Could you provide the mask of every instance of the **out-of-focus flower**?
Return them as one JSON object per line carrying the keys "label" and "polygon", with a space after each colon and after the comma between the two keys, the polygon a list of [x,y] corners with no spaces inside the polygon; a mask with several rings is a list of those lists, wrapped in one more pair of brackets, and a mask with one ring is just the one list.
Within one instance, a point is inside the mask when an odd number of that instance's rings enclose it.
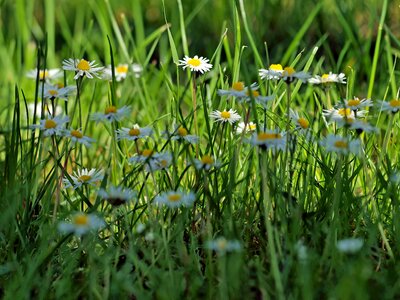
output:
{"label": "out-of-focus flower", "polygon": [[31,125],[30,127],[33,129],[39,129],[43,132],[44,136],[61,135],[64,133],[64,127],[67,122],[69,122],[69,117],[67,116],[63,117],[57,116],[56,117],[45,119],[40,120],[40,124],[38,125]]}
{"label": "out-of-focus flower", "polygon": [[91,120],[93,120],[97,122],[102,122],[107,121],[109,122],[120,121],[125,118],[129,116],[131,112],[131,108],[128,106],[122,106],[121,108],[117,109],[118,108],[114,106],[110,106],[105,109],[104,113],[93,113],[91,116]]}
{"label": "out-of-focus flower", "polygon": [[72,217],[70,222],[63,221],[58,224],[58,230],[62,233],[73,233],[78,236],[81,236],[92,230],[97,230],[103,228],[105,224],[104,220],[93,214],[88,214],[80,212],[79,213],[75,213]]}
{"label": "out-of-focus flower", "polygon": [[192,206],[196,198],[195,194],[194,193],[190,191],[186,193],[187,192],[177,191],[169,191],[161,194],[155,197],[154,202],[154,204],[163,205],[165,205],[171,208],[175,208],[183,206],[188,207]]}
{"label": "out-of-focus flower", "polygon": [[205,247],[209,249],[213,250],[219,254],[220,255],[224,255],[228,252],[234,252],[241,251],[242,248],[240,242],[236,240],[228,240],[224,237],[219,237],[215,239],[210,241],[206,241]]}
{"label": "out-of-focus flower", "polygon": [[72,187],[76,189],[83,186],[84,185],[88,185],[95,186],[97,182],[102,180],[103,179],[103,175],[101,170],[97,170],[93,168],[89,170],[85,168],[73,173],[73,175],[69,175],[72,181],[72,184],[70,181],[67,177],[63,178],[63,182],[65,187],[67,188]]}
{"label": "out-of-focus flower", "polygon": [[105,189],[100,189],[98,193],[99,196],[104,199],[113,206],[116,207],[121,205],[126,204],[132,201],[137,198],[137,193],[129,188],[125,188],[120,186],[110,186],[107,190]]}

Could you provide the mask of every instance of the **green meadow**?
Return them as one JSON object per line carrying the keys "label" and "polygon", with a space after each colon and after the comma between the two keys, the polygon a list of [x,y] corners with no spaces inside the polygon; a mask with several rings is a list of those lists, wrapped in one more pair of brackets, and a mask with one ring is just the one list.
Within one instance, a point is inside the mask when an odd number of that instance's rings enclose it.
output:
{"label": "green meadow", "polygon": [[400,55],[400,7],[398,1],[356,0],[253,0],[212,1],[208,0],[90,0],[86,1],[68,0],[0,0],[0,250],[0,299],[400,299],[400,164],[399,160],[400,144],[400,71],[397,60]]}

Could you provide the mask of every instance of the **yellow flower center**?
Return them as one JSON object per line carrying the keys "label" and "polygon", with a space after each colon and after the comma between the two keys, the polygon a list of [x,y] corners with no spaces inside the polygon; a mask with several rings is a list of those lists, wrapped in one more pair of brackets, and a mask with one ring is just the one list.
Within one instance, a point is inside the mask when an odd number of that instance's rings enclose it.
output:
{"label": "yellow flower center", "polygon": [[200,59],[196,58],[190,58],[187,62],[187,64],[191,66],[196,67],[200,66],[201,62]]}
{"label": "yellow flower center", "polygon": [[91,67],[90,66],[89,62],[83,59],[81,59],[79,63],[77,65],[77,69],[81,70],[82,71],[89,71]]}
{"label": "yellow flower center", "polygon": [[80,181],[84,183],[89,181],[92,177],[89,175],[82,175],[77,179]]}
{"label": "yellow flower center", "polygon": [[358,106],[361,102],[360,100],[356,99],[352,99],[350,100],[349,100],[347,104],[349,105],[347,106]]}
{"label": "yellow flower center", "polygon": [[49,90],[48,92],[51,96],[55,96],[54,97],[58,95],[58,91],[56,90]]}
{"label": "yellow flower center", "polygon": [[128,72],[128,66],[126,65],[118,65],[120,66],[116,67],[116,73],[120,73],[125,74]]}
{"label": "yellow flower center", "polygon": [[140,129],[138,128],[132,128],[133,129],[130,129],[128,134],[130,135],[128,136],[138,136],[140,133]]}
{"label": "yellow flower center", "polygon": [[183,127],[179,127],[179,129],[177,131],[178,135],[182,137],[186,136],[188,135],[188,131],[184,128]]}
{"label": "yellow flower center", "polygon": [[73,224],[80,226],[83,226],[88,225],[89,221],[89,219],[88,215],[82,214],[78,214],[80,215],[76,215],[73,219]]}
{"label": "yellow flower center", "polygon": [[62,89],[60,88],[64,88],[64,84],[62,83],[58,83],[56,84],[57,88]]}
{"label": "yellow flower center", "polygon": [[223,111],[222,113],[221,111],[221,118],[225,119],[229,119],[231,115],[231,113],[227,111]]}
{"label": "yellow flower center", "polygon": [[76,138],[80,139],[84,136],[83,135],[80,131],[76,130],[71,130],[71,133],[70,131],[71,136],[76,137]]}
{"label": "yellow flower center", "polygon": [[390,106],[395,107],[399,107],[400,105],[400,100],[394,99],[389,102]]}
{"label": "yellow flower center", "polygon": [[48,76],[49,75],[47,70],[40,70],[39,73],[39,79],[42,80],[46,79]]}
{"label": "yellow flower center", "polygon": [[275,71],[283,71],[283,69],[282,65],[278,64],[271,64],[269,68],[270,70]]}
{"label": "yellow flower center", "polygon": [[304,118],[299,118],[298,121],[299,126],[303,128],[303,129],[307,129],[309,127],[309,123],[308,120],[307,120]]}
{"label": "yellow flower center", "polygon": [[341,141],[336,141],[334,144],[334,145],[336,148],[347,149],[348,147],[348,143],[344,141],[343,141],[339,140]]}
{"label": "yellow flower center", "polygon": [[[257,90],[253,90],[251,91],[254,98],[257,98],[260,94]],[[246,90],[246,95],[249,96],[249,92],[247,91]]]}
{"label": "yellow flower center", "polygon": [[48,120],[46,120],[44,125],[45,129],[49,129],[56,128],[57,124],[54,120],[50,119]]}
{"label": "yellow flower center", "polygon": [[164,159],[162,159],[159,163],[160,166],[164,168],[166,168],[168,165],[168,161]]}
{"label": "yellow flower center", "polygon": [[247,125],[248,129],[248,130],[253,131],[256,129],[256,124],[249,124]]}
{"label": "yellow flower center", "polygon": [[284,73],[286,76],[290,76],[294,74],[295,73],[295,69],[291,67],[285,67],[284,69]]}
{"label": "yellow flower center", "polygon": [[172,202],[176,202],[180,200],[183,197],[180,195],[181,194],[176,193],[168,195],[168,200]]}
{"label": "yellow flower center", "polygon": [[329,74],[324,74],[320,77],[324,80],[327,80],[329,78]]}
{"label": "yellow flower center", "polygon": [[351,116],[351,109],[349,108],[342,108],[338,110],[338,114],[342,116],[343,117],[344,117],[347,116],[345,117]]}
{"label": "yellow flower center", "polygon": [[203,155],[201,159],[201,162],[204,164],[208,165],[212,165],[214,162],[213,158],[211,156],[207,155]]}
{"label": "yellow flower center", "polygon": [[277,133],[268,133],[262,132],[258,134],[257,137],[258,140],[262,141],[274,139],[278,139],[282,137],[281,134]]}
{"label": "yellow flower center", "polygon": [[105,114],[115,113],[117,112],[117,108],[114,106],[110,106],[109,108],[108,106],[105,110]]}
{"label": "yellow flower center", "polygon": [[234,84],[233,82],[232,88],[233,90],[238,91],[243,91],[244,89],[244,83],[242,82],[235,82]]}
{"label": "yellow flower center", "polygon": [[148,157],[152,155],[154,151],[151,149],[144,149],[142,152],[142,156]]}

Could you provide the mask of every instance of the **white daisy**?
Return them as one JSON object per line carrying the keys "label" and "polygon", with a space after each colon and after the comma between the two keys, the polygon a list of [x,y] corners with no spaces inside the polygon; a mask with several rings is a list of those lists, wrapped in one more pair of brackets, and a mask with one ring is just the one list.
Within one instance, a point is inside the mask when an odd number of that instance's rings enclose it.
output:
{"label": "white daisy", "polygon": [[118,129],[116,130],[117,140],[129,140],[134,141],[138,139],[143,138],[150,137],[152,134],[153,130],[149,127],[145,127],[141,128],[138,124],[134,124],[131,128],[127,128],[123,127],[122,129]]}
{"label": "white daisy", "polygon": [[84,59],[78,59],[68,58],[70,59],[65,59],[62,64],[64,65],[62,66],[64,70],[75,71],[77,75],[73,76],[76,81],[80,76],[84,76],[85,74],[88,78],[92,79],[94,75],[98,78],[101,78],[101,75],[98,73],[104,68],[102,67],[97,67],[95,61],[88,61]]}
{"label": "white daisy", "polygon": [[[364,120],[355,120],[349,123],[346,123],[346,125],[349,125],[349,129],[351,129],[355,130],[359,133],[363,132],[374,133],[378,133],[379,131],[379,129],[373,126],[366,121]],[[337,123],[338,125],[342,125],[343,124]]]}
{"label": "white daisy", "polygon": [[228,252],[235,252],[239,251],[243,248],[242,247],[239,241],[235,240],[228,240],[224,237],[219,237],[215,239],[210,241],[206,241],[205,247],[208,249],[213,250],[219,254],[220,255],[224,255]]}
{"label": "white daisy", "polygon": [[171,140],[185,141],[191,144],[196,144],[198,143],[200,139],[197,135],[193,135],[189,134],[187,129],[182,126],[176,126],[176,129],[172,132],[167,134],[171,137]]}
{"label": "white daisy", "polygon": [[107,122],[120,121],[129,116],[131,112],[131,110],[130,106],[124,106],[118,109],[114,106],[110,106],[105,109],[104,113],[93,113],[91,116],[91,120],[98,122],[109,121]]}
{"label": "white daisy", "polygon": [[302,117],[299,116],[298,112],[294,111],[295,110],[290,109],[290,117],[293,122],[298,130],[304,130],[302,131],[309,129],[309,122],[306,118]]}
{"label": "white daisy", "polygon": [[98,195],[99,196],[104,199],[108,202],[114,207],[126,204],[137,198],[137,193],[131,189],[119,186],[118,187],[114,186],[109,186],[108,190],[102,189],[99,190]]}
{"label": "white daisy", "polygon": [[136,163],[144,163],[149,161],[155,153],[156,152],[152,149],[143,149],[140,154],[136,154],[136,155],[131,157],[128,159],[129,163],[133,164]]}
{"label": "white daisy", "polygon": [[256,90],[259,88],[256,82],[247,87],[244,84],[244,82],[234,82],[231,88],[227,90],[219,89],[216,93],[220,96],[230,96],[240,98],[244,98],[248,96],[248,90]]}
{"label": "white daisy", "polygon": [[324,139],[320,142],[321,146],[325,147],[326,151],[331,152],[335,152],[341,154],[347,154],[352,153],[356,155],[360,155],[361,153],[361,145],[360,140],[356,139],[357,140],[351,140],[345,137],[338,136],[336,135],[330,134]]}
{"label": "white daisy", "polygon": [[103,175],[101,170],[97,170],[93,168],[89,170],[85,168],[73,173],[73,175],[69,175],[70,179],[71,177],[72,183],[67,177],[63,178],[64,187],[68,188],[72,187],[76,189],[84,185],[88,185],[95,186],[97,182],[102,180],[103,179]]}
{"label": "white daisy", "polygon": [[298,72],[297,73],[293,67],[285,67],[282,74],[282,79],[288,83],[290,83],[294,81],[296,79],[300,80],[304,83],[306,83],[309,79],[311,77],[309,73],[302,71]]}
{"label": "white daisy", "polygon": [[43,98],[46,99],[51,99],[53,100],[57,98],[63,99],[67,101],[69,96],[76,91],[76,87],[74,86],[61,87],[58,85],[53,85],[46,83],[44,85],[43,91],[41,84],[39,87],[39,95],[40,97],[43,93]]}
{"label": "white daisy", "polygon": [[209,170],[213,167],[218,168],[222,165],[221,164],[218,160],[213,159],[215,158],[209,155],[204,155],[200,158],[202,159],[194,159],[194,165],[197,170],[199,170],[203,169],[208,171]]}
{"label": "white daisy", "polygon": [[364,240],[360,238],[348,238],[346,239],[338,240],[336,246],[339,251],[343,253],[349,254],[353,254],[358,252],[359,251],[360,251],[364,244]]}
{"label": "white daisy", "polygon": [[192,206],[196,198],[195,194],[194,193],[190,191],[186,193],[181,191],[169,191],[161,194],[155,197],[154,202],[154,204],[160,205],[165,205],[171,208],[175,208],[183,206],[188,207]]}
{"label": "white daisy", "polygon": [[30,127],[33,129],[39,129],[43,132],[44,136],[61,135],[64,133],[64,126],[68,121],[69,123],[69,118],[68,116],[64,117],[57,116],[53,118],[52,117],[45,119],[40,120],[40,125],[31,125]]}
{"label": "white daisy", "polygon": [[[327,109],[323,110],[323,116],[326,120],[328,123],[335,122],[344,122],[349,123],[355,120],[356,118],[355,112],[349,108],[339,108],[337,109]],[[365,117],[367,111],[357,111],[357,117]]]}
{"label": "white daisy", "polygon": [[[31,70],[26,73],[26,75],[28,78],[35,79],[39,76],[39,80],[44,81],[48,81],[50,80],[59,78],[63,76],[63,74],[59,68],[51,69],[39,70],[36,68],[32,70]],[[38,73],[39,71],[39,75]]]}
{"label": "white daisy", "polygon": [[78,212],[73,215],[70,222],[60,222],[58,225],[58,230],[62,233],[73,233],[78,236],[81,236],[92,230],[97,230],[103,228],[105,224],[104,220],[93,214],[87,214],[82,212]]}
{"label": "white daisy", "polygon": [[346,108],[350,108],[351,110],[356,111],[360,110],[362,108],[369,107],[373,105],[372,100],[370,99],[364,99],[360,100],[359,98],[355,97],[354,99],[344,100],[344,105]]}
{"label": "white daisy", "polygon": [[329,72],[329,74],[324,74],[321,76],[316,75],[309,79],[308,82],[312,84],[324,84],[337,83],[346,84],[346,78],[344,73],[336,74]]}
{"label": "white daisy", "polygon": [[398,112],[400,109],[400,100],[398,99],[393,99],[389,101],[384,101],[380,100],[376,101],[377,103],[377,107],[379,107],[381,111],[385,111],[392,112],[393,114]]}
{"label": "white daisy", "polygon": [[[139,78],[141,73],[143,69],[139,64],[134,64],[130,65],[126,64],[120,64],[114,68],[116,82],[117,81],[119,82],[125,79],[130,69],[131,68],[136,78]],[[112,80],[112,72],[111,65],[108,66],[108,67],[104,69],[102,75],[102,79],[108,80]]]}
{"label": "white daisy", "polygon": [[202,74],[209,71],[212,67],[213,65],[209,63],[209,59],[201,57],[199,58],[197,55],[192,58],[188,56],[184,56],[186,57],[182,60],[179,60],[179,62],[178,66],[182,66],[184,70],[185,69],[189,67],[191,71],[199,72]]}
{"label": "white daisy", "polygon": [[239,122],[236,129],[236,133],[239,134],[243,133],[244,130],[246,132],[244,133],[254,132],[256,130],[257,126],[255,123],[251,122],[250,122],[245,125],[245,123],[243,122]]}
{"label": "white daisy", "polygon": [[65,130],[63,136],[70,138],[73,143],[79,143],[85,145],[86,147],[90,147],[91,145],[95,140],[87,136],[84,136],[82,132],[79,130],[71,129],[69,130]]}
{"label": "white daisy", "polygon": [[223,123],[228,122],[232,125],[234,123],[241,119],[240,115],[234,110],[233,109],[229,109],[229,111],[225,110],[221,112],[221,111],[216,110],[211,113],[210,116],[211,118],[215,119],[215,120]]}
{"label": "white daisy", "polygon": [[278,80],[282,78],[283,69],[282,65],[278,64],[271,64],[268,69],[260,69],[259,72],[259,76],[262,78],[260,79],[274,80]]}
{"label": "white daisy", "polygon": [[280,150],[285,150],[286,144],[286,133],[284,132],[280,132],[277,130],[266,130],[268,131],[263,131],[258,133],[254,133],[251,138],[250,143],[254,146],[258,146],[262,148],[263,149],[272,149],[273,151]]}
{"label": "white daisy", "polygon": [[272,95],[270,96],[261,96],[258,90],[254,89],[251,90],[251,95],[250,95],[248,90],[245,92],[246,96],[247,97],[241,98],[237,101],[240,103],[247,102],[245,103],[250,103],[252,98],[254,99],[257,104],[261,105],[265,108],[267,108],[267,104],[276,97]]}
{"label": "white daisy", "polygon": [[171,165],[173,157],[172,157],[171,153],[167,152],[160,152],[158,153],[154,153],[148,161],[147,160],[148,164],[146,166],[146,170],[149,172],[153,172],[159,170],[164,170],[168,169]]}

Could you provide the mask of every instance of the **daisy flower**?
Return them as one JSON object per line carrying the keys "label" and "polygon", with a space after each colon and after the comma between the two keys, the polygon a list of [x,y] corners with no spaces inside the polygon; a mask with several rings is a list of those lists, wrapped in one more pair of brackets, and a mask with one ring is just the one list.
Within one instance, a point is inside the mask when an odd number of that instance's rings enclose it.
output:
{"label": "daisy flower", "polygon": [[70,138],[73,143],[79,143],[85,145],[86,147],[90,147],[91,145],[95,140],[89,137],[83,135],[83,133],[79,130],[73,129],[69,129],[71,130],[65,130],[63,136]]}
{"label": "daisy flower", "polygon": [[63,99],[63,100],[67,101],[69,96],[76,91],[76,87],[74,86],[61,87],[57,85],[53,85],[46,83],[45,83],[43,88],[43,90],[41,84],[39,87],[39,95],[40,97],[43,93],[43,98],[45,99],[49,99],[53,100],[57,98]]}
{"label": "daisy flower", "polygon": [[145,127],[141,128],[138,124],[136,124],[131,127],[133,128],[127,128],[123,127],[122,129],[118,129],[115,131],[117,136],[118,137],[116,137],[118,141],[123,140],[127,140],[134,141],[138,139],[143,138],[150,137],[152,134],[153,130],[149,127]]}
{"label": "daisy flower", "polygon": [[99,73],[104,68],[102,67],[97,67],[97,64],[93,61],[88,61],[84,59],[78,59],[68,58],[70,59],[65,59],[62,64],[64,65],[62,66],[64,70],[74,71],[77,73],[74,77],[75,81],[76,80],[81,76],[87,75],[85,76],[91,79],[95,76],[98,78],[102,78],[101,77]]}
{"label": "daisy flower", "polygon": [[56,79],[62,76],[63,76],[63,74],[59,68],[52,69],[38,70],[36,67],[35,69],[28,71],[26,74],[27,77],[36,80],[37,76],[39,75],[39,80],[44,81],[48,81],[54,79]]}
{"label": "daisy flower", "polygon": [[369,107],[373,105],[372,100],[370,99],[364,99],[360,100],[359,98],[355,97],[354,99],[344,100],[344,105],[346,108],[350,108],[351,110],[356,111],[360,110],[362,108]]}
{"label": "daisy flower", "polygon": [[364,240],[360,238],[346,238],[348,239],[344,239],[337,241],[336,247],[340,252],[348,254],[353,254],[359,251],[360,251],[364,244]]}
{"label": "daisy flower", "polygon": [[245,133],[252,132],[254,132],[255,131],[257,127],[255,123],[251,122],[250,122],[245,125],[245,123],[243,122],[241,122],[237,125],[236,132],[238,134],[244,133],[242,132],[245,131]]}
{"label": "daisy flower", "polygon": [[249,88],[251,90],[255,90],[259,89],[257,83],[254,83],[247,87],[244,84],[244,82],[234,82],[231,88],[227,90],[221,89],[218,90],[217,93],[219,96],[230,96],[234,97],[241,98],[247,97]]}
{"label": "daisy flower", "polygon": [[65,187],[68,188],[72,187],[76,189],[83,186],[84,185],[88,185],[95,186],[97,182],[102,180],[103,179],[103,175],[101,170],[97,170],[93,168],[89,170],[85,168],[80,170],[79,170],[72,175],[69,175],[72,181],[71,183],[70,181],[67,177],[63,178],[63,182]]}
{"label": "daisy flower", "polygon": [[169,191],[161,194],[155,197],[154,202],[154,204],[160,205],[165,205],[169,207],[170,208],[175,208],[183,206],[188,207],[192,206],[196,198],[195,194],[194,193],[190,191],[185,193],[186,192],[178,191]]}
{"label": "daisy flower", "polygon": [[254,89],[252,89],[250,94],[248,90],[245,92],[246,96],[245,98],[240,98],[245,100],[243,101],[240,100],[237,102],[241,103],[243,102],[250,103],[253,97],[256,103],[261,105],[265,108],[267,108],[267,104],[276,97],[274,96],[261,96],[258,90]]}
{"label": "daisy flower", "polygon": [[155,151],[151,149],[145,149],[141,151],[141,153],[129,158],[128,162],[132,164],[135,163],[143,163],[149,161],[151,158],[155,153]]}
{"label": "daisy flower", "polygon": [[120,121],[125,118],[129,116],[131,112],[131,108],[128,106],[124,106],[118,109],[114,106],[110,106],[105,109],[104,113],[93,113],[91,116],[91,120],[93,120],[97,122],[102,122],[106,121],[111,122],[116,121]]}
{"label": "daisy flower", "polygon": [[82,212],[78,212],[73,215],[70,222],[60,222],[58,225],[58,230],[62,233],[73,233],[78,236],[81,236],[92,230],[97,230],[103,228],[105,224],[104,220],[93,214],[87,214]]}
{"label": "daisy flower", "polygon": [[309,74],[309,73],[302,71],[298,72],[297,73],[293,67],[285,67],[282,74],[282,78],[285,82],[290,83],[294,81],[296,79],[300,80],[304,83],[306,83],[309,79],[311,77]]}
{"label": "daisy flower", "polygon": [[259,76],[262,78],[260,79],[274,80],[278,80],[282,78],[283,68],[281,64],[271,64],[268,69],[260,69],[259,72]]}
{"label": "daisy flower", "polygon": [[240,115],[234,110],[233,109],[229,109],[229,111],[225,110],[221,112],[221,111],[216,110],[211,113],[210,116],[211,118],[215,119],[215,120],[223,123],[228,122],[232,125],[234,123],[241,119]]}
{"label": "daisy flower", "polygon": [[212,156],[208,155],[204,155],[200,158],[202,159],[194,159],[194,165],[197,170],[199,170],[203,169],[208,171],[209,170],[213,167],[214,167],[218,168],[221,165],[219,161],[214,159]]}
{"label": "daisy flower", "polygon": [[377,105],[380,109],[381,111],[385,111],[392,112],[393,114],[398,112],[400,109],[400,100],[398,99],[393,99],[389,101],[385,101],[379,100],[377,101]]}
{"label": "daisy flower", "polygon": [[197,55],[192,58],[188,56],[184,56],[186,57],[182,60],[179,60],[179,62],[178,66],[182,66],[183,69],[190,68],[191,71],[199,72],[202,74],[209,71],[212,67],[213,65],[209,63],[209,59],[201,57],[199,58]]}
{"label": "daisy flower", "polygon": [[335,152],[341,154],[347,154],[352,153],[356,155],[360,155],[361,153],[361,145],[360,140],[350,140],[347,138],[331,134],[321,141],[321,146],[325,147],[326,151],[331,152]]}
{"label": "daisy flower", "polygon": [[171,153],[167,152],[162,152],[164,153],[159,152],[161,153],[154,153],[148,161],[147,160],[148,164],[146,166],[146,170],[149,172],[153,172],[159,170],[164,170],[168,169],[171,165],[173,157],[172,157]]}
{"label": "daisy flower", "polygon": [[[323,110],[323,116],[327,121],[328,123],[333,122],[351,122],[355,120],[356,118],[355,111],[354,111],[349,108],[339,108],[337,109],[327,109]],[[365,117],[367,111],[357,111],[357,117]]]}
{"label": "daisy flower", "polygon": [[[120,64],[114,68],[116,82],[117,81],[119,82],[125,79],[128,74],[130,66],[136,78],[139,78],[141,73],[143,69],[140,65],[136,64],[129,65],[127,64]],[[112,80],[112,68],[110,64],[108,67],[103,70],[102,79],[108,80]]]}
{"label": "daisy flower", "polygon": [[113,206],[116,207],[128,203],[137,197],[137,193],[129,188],[125,188],[120,186],[116,187],[114,186],[110,186],[108,190],[102,189],[99,190],[98,195],[99,196],[104,199],[108,202]]}
{"label": "daisy flower", "polygon": [[305,130],[309,129],[309,122],[306,118],[302,117],[299,116],[298,112],[294,111],[295,110],[290,109],[290,117],[294,124],[295,124],[296,128],[297,129],[301,130]]}
{"label": "daisy flower", "polygon": [[170,136],[171,136],[171,140],[184,141],[185,141],[191,144],[196,144],[199,142],[200,138],[196,135],[190,135],[187,129],[182,126],[176,126],[177,128],[172,132],[167,134]]}
{"label": "daisy flower", "polygon": [[280,132],[277,130],[269,130],[261,132],[257,133],[254,133],[250,141],[250,143],[254,146],[258,146],[264,149],[281,150],[285,150],[286,144],[286,133],[284,132]]}
{"label": "daisy flower", "polygon": [[40,120],[40,125],[31,125],[30,127],[33,129],[39,129],[43,132],[44,136],[61,135],[63,134],[64,130],[64,126],[68,121],[69,123],[69,118],[68,116],[64,117],[61,117],[57,116],[53,118],[52,117],[45,119]]}
{"label": "daisy flower", "polygon": [[224,237],[219,237],[215,239],[210,241],[206,241],[205,247],[216,252],[220,255],[224,255],[228,252],[236,252],[241,250],[242,248],[240,242],[236,240],[228,240]]}
{"label": "daisy flower", "polygon": [[[366,121],[364,120],[354,120],[354,121],[345,124],[349,125],[349,129],[357,130],[356,131],[357,133],[366,132],[371,133],[371,132],[375,133],[379,132],[379,129],[373,126]],[[339,122],[338,124],[340,125]]]}
{"label": "daisy flower", "polygon": [[329,74],[324,74],[321,76],[316,75],[309,79],[308,82],[312,84],[324,84],[337,83],[346,84],[346,78],[344,73],[336,74],[329,72]]}

